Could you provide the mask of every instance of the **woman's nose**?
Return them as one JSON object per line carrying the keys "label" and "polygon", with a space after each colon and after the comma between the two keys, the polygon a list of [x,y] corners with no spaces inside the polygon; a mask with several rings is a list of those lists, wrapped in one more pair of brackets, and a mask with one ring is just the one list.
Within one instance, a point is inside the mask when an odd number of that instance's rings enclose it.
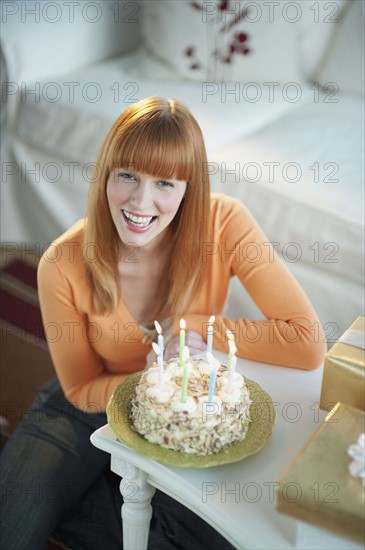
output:
{"label": "woman's nose", "polygon": [[152,191],[151,186],[148,182],[140,182],[135,188],[132,194],[131,199],[131,203],[141,210],[145,210],[150,207],[153,203]]}

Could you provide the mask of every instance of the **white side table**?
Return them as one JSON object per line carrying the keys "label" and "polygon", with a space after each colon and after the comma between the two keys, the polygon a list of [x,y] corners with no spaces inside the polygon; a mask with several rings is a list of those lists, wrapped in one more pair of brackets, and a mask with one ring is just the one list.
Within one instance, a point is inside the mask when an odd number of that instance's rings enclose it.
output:
{"label": "white side table", "polygon": [[[276,412],[276,423],[272,437],[260,452],[239,462],[219,467],[197,469],[166,466],[141,455],[117,440],[108,424],[92,434],[91,441],[97,447],[111,454],[111,470],[122,477],[120,489],[124,499],[122,511],[124,546],[126,550],[141,550],[147,548],[150,518],[152,514],[151,499],[157,488],[186,506],[205,520],[224,536],[232,545],[240,549],[261,550],[295,549],[297,521],[278,513],[275,508],[275,489],[279,477],[326,415],[317,408],[320,392],[322,369],[309,372],[240,360],[236,366],[242,374],[256,381],[272,398]],[[218,359],[224,360],[223,354],[216,353]],[[349,541],[349,549],[353,547]]]}

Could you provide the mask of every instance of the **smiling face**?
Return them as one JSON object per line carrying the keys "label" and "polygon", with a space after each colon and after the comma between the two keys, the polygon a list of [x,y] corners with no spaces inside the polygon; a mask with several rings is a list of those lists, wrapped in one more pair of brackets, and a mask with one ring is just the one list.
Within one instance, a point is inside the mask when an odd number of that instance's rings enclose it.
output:
{"label": "smiling face", "polygon": [[140,246],[138,260],[155,260],[154,265],[165,265],[167,276],[161,278],[160,292],[163,300],[156,304],[155,319],[182,314],[189,300],[197,291],[204,277],[205,267],[201,261],[202,246],[210,238],[210,192],[208,162],[202,133],[198,123],[186,106],[177,100],[157,97],[149,97],[130,105],[116,120],[110,129],[99,151],[88,198],[87,221],[85,228],[85,243],[97,243],[96,251],[102,250],[102,255],[96,253],[88,263],[88,269],[93,290],[93,301],[96,312],[102,314],[112,312],[118,307],[120,296],[120,277],[129,249],[128,244]]}
{"label": "smiling face", "polygon": [[107,183],[107,199],[111,215],[121,241],[125,244],[132,243],[138,247],[157,246],[161,243],[166,233],[167,229],[177,212],[185,193],[187,182],[182,180],[172,179],[160,179],[144,173],[127,170],[120,168],[111,171]]}

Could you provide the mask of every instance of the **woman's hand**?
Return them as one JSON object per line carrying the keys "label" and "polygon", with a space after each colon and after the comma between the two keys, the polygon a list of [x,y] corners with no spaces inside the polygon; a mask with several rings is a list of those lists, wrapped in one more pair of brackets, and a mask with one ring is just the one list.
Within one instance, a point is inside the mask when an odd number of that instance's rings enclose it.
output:
{"label": "woman's hand", "polygon": [[[199,333],[191,330],[187,330],[185,336],[185,344],[189,349],[190,356],[196,355],[206,350],[206,344]],[[175,335],[170,338],[166,337],[165,341],[164,360],[168,360],[175,357],[179,357],[180,339],[180,335]],[[146,367],[152,366],[153,362],[156,361],[156,354],[152,349],[146,357]]]}

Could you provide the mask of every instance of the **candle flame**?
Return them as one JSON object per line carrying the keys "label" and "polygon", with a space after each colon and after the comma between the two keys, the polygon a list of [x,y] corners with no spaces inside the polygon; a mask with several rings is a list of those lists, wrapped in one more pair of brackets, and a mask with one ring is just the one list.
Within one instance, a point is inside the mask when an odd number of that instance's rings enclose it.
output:
{"label": "candle flame", "polygon": [[152,345],[153,349],[157,356],[159,356],[161,353],[161,351],[158,345],[154,342],[152,342]]}
{"label": "candle flame", "polygon": [[232,355],[234,355],[236,353],[237,349],[234,341],[233,340],[229,340],[228,345],[229,343],[229,350]]}
{"label": "candle flame", "polygon": [[234,341],[234,337],[232,332],[228,329],[226,329],[226,334],[229,340],[230,341]]}
{"label": "candle flame", "polygon": [[163,332],[162,331],[160,324],[159,325],[158,321],[155,320],[154,322],[156,330],[159,335]]}
{"label": "candle flame", "polygon": [[180,321],[180,329],[181,329],[185,330],[186,326],[186,323],[184,319],[182,318]]}
{"label": "candle flame", "polygon": [[208,324],[213,324],[215,320],[215,316],[213,315],[211,316],[210,317],[208,322],[210,323]]}

